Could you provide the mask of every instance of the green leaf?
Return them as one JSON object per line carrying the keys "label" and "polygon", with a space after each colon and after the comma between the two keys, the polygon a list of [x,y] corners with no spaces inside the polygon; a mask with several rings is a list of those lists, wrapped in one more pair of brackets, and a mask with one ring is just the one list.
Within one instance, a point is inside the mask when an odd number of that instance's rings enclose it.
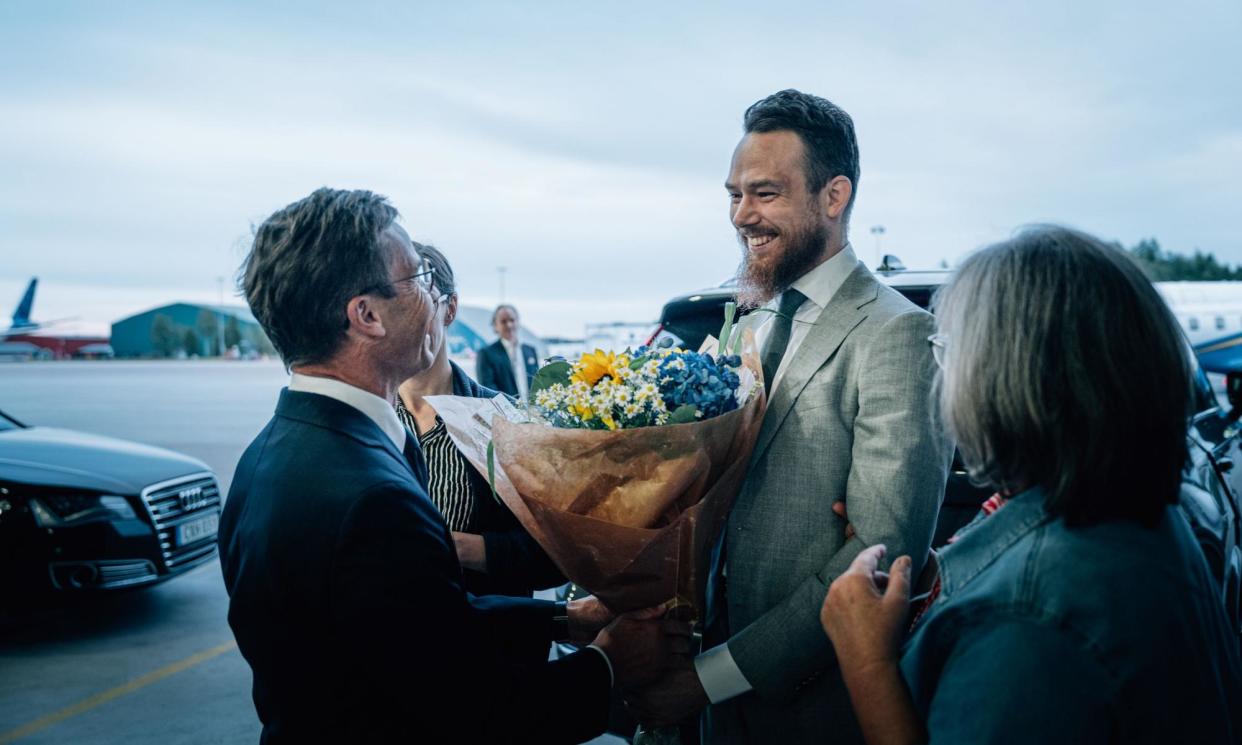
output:
{"label": "green leaf", "polygon": [[729,339],[733,329],[735,315],[737,306],[735,302],[730,301],[725,304],[724,312],[725,319],[718,337],[717,354],[722,355],[727,353]]}
{"label": "green leaf", "polygon": [[540,368],[534,377],[529,389],[529,393],[531,397],[536,393],[557,384],[568,386],[572,369],[572,364],[562,360],[550,363]]}
{"label": "green leaf", "polygon": [[668,424],[680,424],[694,422],[698,420],[696,407],[690,404],[683,404],[672,412],[668,420]]}
{"label": "green leaf", "polygon": [[649,357],[647,356],[642,356],[632,361],[629,366],[630,369],[636,371],[638,370],[648,361]]}

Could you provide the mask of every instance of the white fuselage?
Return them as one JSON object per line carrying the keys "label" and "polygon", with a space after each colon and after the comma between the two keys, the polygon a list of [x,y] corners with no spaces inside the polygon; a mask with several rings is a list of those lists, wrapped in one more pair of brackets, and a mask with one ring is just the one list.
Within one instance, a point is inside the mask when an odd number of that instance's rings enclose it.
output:
{"label": "white fuselage", "polygon": [[1155,282],[1156,288],[1165,299],[1191,344],[1196,345],[1233,334],[1242,333],[1242,281],[1180,281],[1180,282]]}

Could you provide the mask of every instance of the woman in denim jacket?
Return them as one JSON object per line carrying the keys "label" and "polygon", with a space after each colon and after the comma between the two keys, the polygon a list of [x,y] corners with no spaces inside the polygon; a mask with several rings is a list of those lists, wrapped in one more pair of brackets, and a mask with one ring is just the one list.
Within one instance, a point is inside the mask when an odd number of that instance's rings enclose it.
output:
{"label": "woman in denim jacket", "polygon": [[1177,509],[1191,388],[1186,346],[1176,323],[1153,287],[1127,255],[1083,233],[1041,226],[971,256],[937,298],[938,333],[930,339],[942,368],[941,411],[974,477],[1003,494],[942,553],[933,597],[901,650],[909,616],[909,558],[900,556],[884,573],[884,546],[871,547],[831,586],[821,615],[868,743],[1081,743],[1138,742],[1234,743],[1242,739],[1242,676],[1236,628],[1231,630],[1216,585],[1188,525]]}

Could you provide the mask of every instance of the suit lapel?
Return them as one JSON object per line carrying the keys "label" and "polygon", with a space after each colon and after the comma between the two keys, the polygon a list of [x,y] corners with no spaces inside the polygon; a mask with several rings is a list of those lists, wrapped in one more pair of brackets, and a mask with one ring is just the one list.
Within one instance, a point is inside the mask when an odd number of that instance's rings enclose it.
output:
{"label": "suit lapel", "polygon": [[527,377],[528,387],[533,375],[538,371],[538,359],[536,349],[529,345],[522,345],[521,348],[523,363],[523,372]]}
{"label": "suit lapel", "polygon": [[513,390],[516,395],[517,388],[516,377],[509,354],[502,341],[498,340],[496,344],[497,354],[502,371],[507,372],[509,385]]}
{"label": "suit lapel", "polygon": [[759,461],[808,382],[836,351],[847,337],[868,315],[865,307],[876,299],[879,284],[860,261],[829,302],[795,352],[770,400],[751,460],[752,466]]}

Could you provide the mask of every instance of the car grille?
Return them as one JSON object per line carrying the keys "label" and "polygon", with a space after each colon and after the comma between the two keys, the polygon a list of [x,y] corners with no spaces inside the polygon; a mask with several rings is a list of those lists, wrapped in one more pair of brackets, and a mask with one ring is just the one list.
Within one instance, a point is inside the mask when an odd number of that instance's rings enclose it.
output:
{"label": "car grille", "polygon": [[152,581],[158,578],[157,572],[153,564],[148,561],[116,561],[112,562],[101,561],[96,564],[99,575],[99,586],[111,588]]}
{"label": "car grille", "polygon": [[194,563],[216,552],[216,535],[212,533],[185,545],[177,545],[177,526],[214,514],[218,514],[221,508],[221,499],[218,485],[210,474],[203,473],[153,485],[143,490],[142,495],[155,526],[166,569],[173,571],[184,565]]}
{"label": "car grille", "polygon": [[60,562],[53,562],[49,566],[53,587],[64,590],[111,589],[154,582],[159,579],[158,571],[151,561],[140,559],[133,560],[111,560]]}

